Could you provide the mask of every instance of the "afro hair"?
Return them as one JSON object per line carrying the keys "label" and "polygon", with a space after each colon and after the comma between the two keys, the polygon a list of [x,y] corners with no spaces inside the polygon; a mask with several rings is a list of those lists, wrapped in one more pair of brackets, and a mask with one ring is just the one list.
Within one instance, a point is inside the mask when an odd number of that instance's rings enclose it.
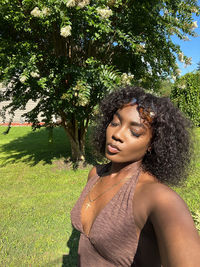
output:
{"label": "afro hair", "polygon": [[118,88],[107,96],[100,105],[100,110],[98,120],[93,139],[96,150],[103,155],[105,154],[106,134],[106,130],[114,115],[118,109],[136,99],[137,108],[142,107],[147,112],[151,111],[154,116],[151,122],[152,131],[153,133],[151,143],[151,151],[146,153],[142,161],[142,167],[145,172],[148,172],[164,183],[173,185],[177,185],[187,177],[188,171],[190,165],[192,152],[192,143],[190,138],[192,125],[188,119],[184,117],[180,110],[173,105],[169,98],[163,97],[158,97],[145,92],[143,88],[129,86],[124,88]]}

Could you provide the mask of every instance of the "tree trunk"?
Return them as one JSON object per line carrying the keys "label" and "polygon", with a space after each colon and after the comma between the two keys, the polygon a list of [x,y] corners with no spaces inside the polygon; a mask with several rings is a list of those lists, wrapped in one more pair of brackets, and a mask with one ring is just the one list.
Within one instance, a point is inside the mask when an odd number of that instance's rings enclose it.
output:
{"label": "tree trunk", "polygon": [[53,126],[49,126],[46,128],[48,131],[48,141],[49,143],[53,143]]}
{"label": "tree trunk", "polygon": [[71,153],[72,161],[76,162],[79,161],[84,161],[85,159],[85,143],[83,146],[83,140],[79,140],[72,137],[67,133],[69,132],[66,132],[68,137],[69,137],[69,139],[71,147]]}
{"label": "tree trunk", "polygon": [[66,133],[69,139],[71,147],[71,155],[72,161],[76,162],[85,160],[85,139],[87,128],[83,126],[85,125],[78,126],[78,123],[76,119],[72,125],[72,123],[68,123],[68,125],[64,127]]}
{"label": "tree trunk", "polygon": [[85,120],[84,118],[80,124],[76,118],[75,113],[71,121],[67,120],[67,115],[62,111],[60,111],[61,118],[62,120],[61,125],[63,126],[66,133],[69,139],[71,147],[71,158],[73,162],[85,161],[85,144],[86,134],[89,122],[89,116]]}

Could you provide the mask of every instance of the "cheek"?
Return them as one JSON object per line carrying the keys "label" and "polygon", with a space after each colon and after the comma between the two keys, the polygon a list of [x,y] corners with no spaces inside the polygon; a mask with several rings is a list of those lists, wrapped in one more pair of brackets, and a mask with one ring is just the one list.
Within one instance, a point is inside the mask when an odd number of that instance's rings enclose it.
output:
{"label": "cheek", "polygon": [[149,146],[149,140],[141,140],[137,142],[131,142],[133,143],[129,145],[128,148],[130,155],[131,156],[135,156],[140,158],[144,157]]}
{"label": "cheek", "polygon": [[108,137],[108,127],[106,130],[106,141]]}
{"label": "cheek", "polygon": [[111,135],[111,127],[108,126],[106,130],[106,139],[110,137]]}
{"label": "cheek", "polygon": [[135,144],[131,144],[133,145],[129,147],[129,151],[130,150],[134,153],[138,152],[139,153],[144,153],[146,150],[146,146],[143,144],[137,143]]}

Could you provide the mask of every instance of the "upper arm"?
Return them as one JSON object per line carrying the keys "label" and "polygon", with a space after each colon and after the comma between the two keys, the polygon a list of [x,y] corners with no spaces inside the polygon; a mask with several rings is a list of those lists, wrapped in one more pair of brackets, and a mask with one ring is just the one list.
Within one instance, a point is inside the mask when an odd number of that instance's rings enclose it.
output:
{"label": "upper arm", "polygon": [[86,181],[89,181],[89,179],[97,174],[97,169],[94,165],[93,167],[90,171],[88,175],[88,180]]}
{"label": "upper arm", "polygon": [[195,267],[200,266],[200,238],[194,224],[193,220],[187,207],[184,201],[173,191],[165,187],[161,187],[161,191],[159,188],[159,191],[154,193],[152,210],[150,215],[150,219],[154,227],[157,239],[162,263],[164,267]]}
{"label": "upper arm", "polygon": [[105,170],[106,166],[108,166],[108,164],[101,164],[103,165],[98,165],[93,167],[90,171],[88,175],[88,182],[89,180],[89,179],[98,174],[100,176],[102,175]]}

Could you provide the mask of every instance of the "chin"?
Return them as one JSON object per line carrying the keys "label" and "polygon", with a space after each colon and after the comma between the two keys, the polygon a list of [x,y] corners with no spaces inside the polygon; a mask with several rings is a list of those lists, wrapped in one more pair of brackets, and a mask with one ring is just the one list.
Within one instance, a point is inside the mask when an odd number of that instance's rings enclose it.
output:
{"label": "chin", "polygon": [[106,153],[105,156],[107,159],[115,163],[125,163],[128,161],[121,160],[123,159],[116,156],[118,155],[114,154],[110,154]]}
{"label": "chin", "polygon": [[120,162],[119,158],[118,160],[117,160],[114,154],[105,153],[105,157],[109,160],[113,162]]}
{"label": "chin", "polygon": [[105,157],[109,160],[114,163],[125,164],[125,163],[127,164],[131,164],[135,162],[139,162],[142,161],[142,158],[141,158],[125,159],[121,157],[117,157],[119,156],[117,154],[113,154],[105,153]]}

